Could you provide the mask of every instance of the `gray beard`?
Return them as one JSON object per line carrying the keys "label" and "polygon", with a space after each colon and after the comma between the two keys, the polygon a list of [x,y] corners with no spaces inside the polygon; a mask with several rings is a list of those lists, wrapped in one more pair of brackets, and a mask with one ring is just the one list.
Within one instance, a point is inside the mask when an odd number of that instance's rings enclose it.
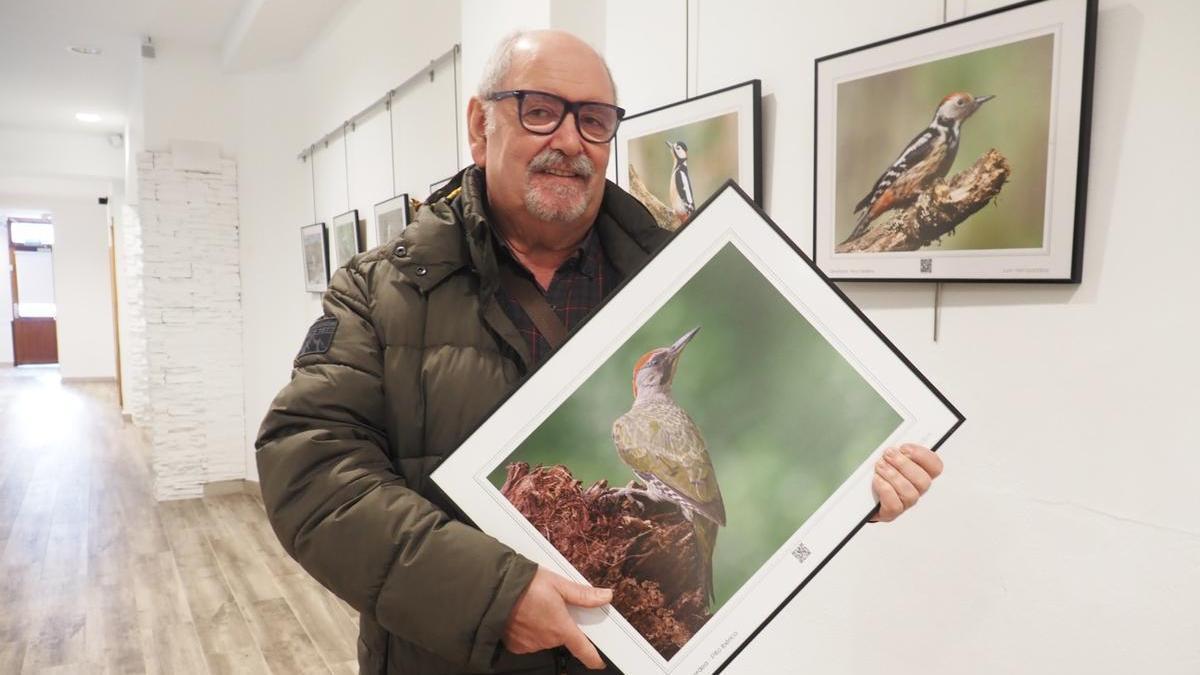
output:
{"label": "gray beard", "polygon": [[554,188],[556,198],[553,204],[544,199],[539,191],[531,187],[525,191],[524,204],[528,212],[539,220],[550,222],[567,222],[576,220],[584,214],[587,208],[587,199],[584,193],[566,186]]}

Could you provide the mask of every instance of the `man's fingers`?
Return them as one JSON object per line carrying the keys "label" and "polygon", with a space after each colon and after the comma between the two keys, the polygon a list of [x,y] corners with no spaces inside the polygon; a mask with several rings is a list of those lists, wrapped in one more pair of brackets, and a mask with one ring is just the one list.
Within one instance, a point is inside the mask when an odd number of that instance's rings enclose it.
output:
{"label": "man's fingers", "polygon": [[565,637],[564,646],[580,661],[590,669],[603,669],[605,665],[598,652],[583,632],[572,622],[568,621],[569,625],[569,631]]}
{"label": "man's fingers", "polygon": [[932,478],[923,467],[906,455],[894,449],[889,449],[884,456],[885,460],[916,488],[917,492],[922,495],[928,490],[932,482]]}
{"label": "man's fingers", "polygon": [[936,478],[943,472],[943,461],[937,454],[925,447],[914,444],[903,444],[900,449],[901,453],[923,468],[931,478]]}
{"label": "man's fingers", "polygon": [[612,598],[612,590],[596,588],[575,583],[559,576],[556,580],[556,587],[564,601],[571,605],[585,607],[600,607],[610,602]]}
{"label": "man's fingers", "polygon": [[920,495],[916,487],[885,459],[877,464],[877,472],[893,489],[902,503],[904,509],[910,508],[915,505]]}
{"label": "man's fingers", "polygon": [[873,488],[880,503],[879,509],[876,519],[880,522],[889,522],[895,519],[904,509],[903,504],[893,488],[883,477],[876,473],[873,479]]}

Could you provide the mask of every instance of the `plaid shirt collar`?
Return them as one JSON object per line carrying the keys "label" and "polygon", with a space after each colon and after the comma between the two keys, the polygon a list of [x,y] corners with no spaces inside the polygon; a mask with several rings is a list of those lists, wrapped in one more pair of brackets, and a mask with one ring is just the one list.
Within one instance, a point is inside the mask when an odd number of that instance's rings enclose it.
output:
{"label": "plaid shirt collar", "polygon": [[[493,235],[498,264],[510,266],[517,273],[528,277],[544,295],[548,303],[569,332],[578,327],[620,283],[621,275],[613,266],[607,256],[597,231],[593,227],[573,254],[558,267],[547,289],[542,290],[536,283],[532,274],[516,258],[501,237]],[[526,341],[532,360],[531,366],[536,368],[554,351],[521,306],[500,286],[495,293],[500,307]]]}
{"label": "plaid shirt collar", "polygon": [[[573,253],[559,267],[555,273],[555,280],[559,275],[571,272],[577,272],[589,279],[594,279],[600,270],[601,264],[605,259],[603,248],[599,240],[599,236],[594,227],[589,229],[587,234]],[[520,272],[533,279],[533,275],[518,259],[504,238],[493,227],[493,238],[496,243],[498,257],[502,264],[511,264]]]}

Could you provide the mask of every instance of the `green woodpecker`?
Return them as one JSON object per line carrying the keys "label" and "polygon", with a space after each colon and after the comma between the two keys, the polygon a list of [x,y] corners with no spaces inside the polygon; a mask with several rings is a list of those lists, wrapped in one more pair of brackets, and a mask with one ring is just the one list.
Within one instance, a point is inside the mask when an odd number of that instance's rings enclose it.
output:
{"label": "green woodpecker", "polygon": [[700,556],[699,567],[702,583],[711,602],[713,595],[712,559],[718,527],[726,525],[726,513],[713,466],[699,429],[687,412],[673,400],[671,387],[682,351],[699,330],[698,326],[668,347],[656,349],[642,356],[634,367],[633,380],[634,403],[630,410],[613,423],[613,439],[619,457],[648,488],[642,492],[654,500],[674,502],[692,524]]}

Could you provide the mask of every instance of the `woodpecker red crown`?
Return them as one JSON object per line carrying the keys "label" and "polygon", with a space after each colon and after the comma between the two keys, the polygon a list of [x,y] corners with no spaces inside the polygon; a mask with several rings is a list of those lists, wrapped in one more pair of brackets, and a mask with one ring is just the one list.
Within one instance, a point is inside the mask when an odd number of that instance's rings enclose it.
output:
{"label": "woodpecker red crown", "polygon": [[646,353],[636,362],[633,371],[633,378],[632,389],[634,398],[636,399],[638,394],[637,381],[637,374],[648,361],[653,357],[656,352],[661,351],[656,349]]}

